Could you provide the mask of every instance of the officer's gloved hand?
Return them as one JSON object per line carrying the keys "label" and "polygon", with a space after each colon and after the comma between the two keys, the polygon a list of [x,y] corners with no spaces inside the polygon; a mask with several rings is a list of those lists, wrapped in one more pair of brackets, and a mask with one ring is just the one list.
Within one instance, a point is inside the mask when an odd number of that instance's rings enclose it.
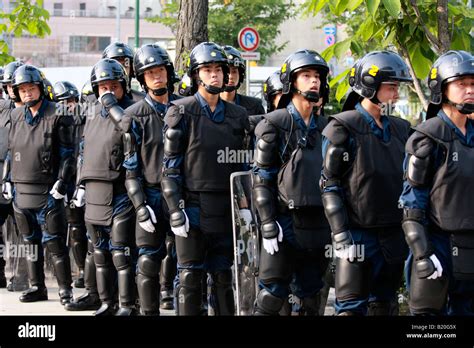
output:
{"label": "officer's gloved hand", "polygon": [[82,186],[77,187],[73,195],[73,197],[71,201],[76,207],[80,207],[84,206],[85,202],[85,187],[81,185]]}
{"label": "officer's gloved hand", "polygon": [[189,229],[189,220],[184,210],[180,210],[170,214],[170,223],[172,232],[177,236],[187,238]]}
{"label": "officer's gloved hand", "polygon": [[144,210],[142,212],[138,211],[137,212],[137,219],[141,228],[148,232],[152,233],[156,231],[154,226],[157,222],[156,216],[154,212],[150,206],[146,205],[140,210]]}
{"label": "officer's gloved hand", "polygon": [[443,269],[439,260],[434,253],[429,256],[415,261],[415,270],[417,274],[418,278],[436,279],[442,276]]}
{"label": "officer's gloved hand", "polygon": [[116,97],[113,92],[106,92],[99,97],[99,101],[107,110],[118,103],[118,101]]}
{"label": "officer's gloved hand", "polygon": [[356,256],[356,247],[353,242],[352,236],[349,230],[335,234],[332,234],[333,245],[334,251],[335,256],[340,258],[349,260],[351,262],[355,260]]}
{"label": "officer's gloved hand", "polygon": [[53,197],[54,198],[58,200],[64,198],[66,194],[66,189],[67,189],[66,185],[62,179],[58,179],[53,186],[53,187],[50,192],[50,193]]}
{"label": "officer's gloved hand", "polygon": [[280,225],[277,221],[273,221],[268,223],[261,225],[263,246],[266,251],[271,255],[279,251],[278,242],[282,242],[283,238],[283,233],[282,229]]}
{"label": "officer's gloved hand", "polygon": [[7,200],[11,200],[13,198],[13,194],[12,185],[10,182],[7,181],[2,184],[2,193],[3,197]]}
{"label": "officer's gloved hand", "polygon": [[251,229],[250,228],[250,226],[253,220],[252,215],[249,209],[245,208],[239,210],[240,214],[240,216],[244,219],[247,230]]}

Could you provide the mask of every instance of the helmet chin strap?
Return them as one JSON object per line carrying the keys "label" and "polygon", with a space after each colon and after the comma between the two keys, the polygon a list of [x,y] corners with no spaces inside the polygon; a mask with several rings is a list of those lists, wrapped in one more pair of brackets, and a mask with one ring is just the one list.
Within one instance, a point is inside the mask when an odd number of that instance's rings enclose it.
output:
{"label": "helmet chin strap", "polygon": [[37,99],[32,101],[25,102],[25,105],[28,107],[33,107],[39,103],[43,98],[43,96],[39,96],[41,97]]}
{"label": "helmet chin strap", "polygon": [[232,92],[237,90],[238,88],[239,87],[235,85],[231,86],[227,85],[224,87],[224,91],[227,92]]}
{"label": "helmet chin strap", "polygon": [[460,113],[468,115],[469,114],[474,113],[474,103],[455,103],[446,98],[445,98],[444,102],[456,108]]}
{"label": "helmet chin strap", "polygon": [[320,94],[317,92],[309,90],[304,92],[296,88],[293,88],[294,92],[301,95],[302,96],[308,101],[317,103],[318,102],[320,98]]}
{"label": "helmet chin strap", "polygon": [[206,89],[207,92],[214,95],[221,93],[224,89],[221,87],[216,87],[211,85],[205,84],[200,78],[197,82]]}
{"label": "helmet chin strap", "polygon": [[153,94],[153,95],[157,96],[161,96],[166,94],[168,92],[168,88],[164,87],[156,89],[151,89]]}

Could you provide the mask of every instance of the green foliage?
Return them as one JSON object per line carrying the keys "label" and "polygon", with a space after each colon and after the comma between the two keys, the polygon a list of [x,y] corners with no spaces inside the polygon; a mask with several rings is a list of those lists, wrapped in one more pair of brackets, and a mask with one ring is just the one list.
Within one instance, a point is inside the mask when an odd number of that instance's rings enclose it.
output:
{"label": "green foliage", "polygon": [[162,11],[161,16],[156,16],[145,19],[148,21],[154,23],[160,23],[170,28],[175,35],[177,31],[178,16],[179,8],[179,4],[177,0],[172,0],[163,7]]}
{"label": "green foliage", "polygon": [[[50,35],[51,31],[47,23],[50,17],[49,12],[43,8],[43,1],[39,0],[32,4],[31,1],[25,0],[20,0],[11,13],[5,13],[4,11],[0,11],[0,18],[3,22],[0,26],[0,32],[4,35],[12,35],[18,37],[26,33],[42,38],[47,35]],[[9,53],[9,48],[7,42],[1,38],[0,43],[0,65],[4,65],[9,62],[13,61],[15,59]]]}
{"label": "green foliage", "polygon": [[[279,28],[281,23],[297,15],[297,8],[292,1],[280,0],[215,0],[209,5],[208,24],[209,40],[224,45],[231,45],[239,49],[237,37],[239,32],[243,27],[248,26],[254,27],[259,33],[260,39],[260,43],[257,50],[261,55],[260,63],[264,63],[267,57],[282,50],[286,44],[279,45],[275,44],[276,38],[280,32]],[[162,23],[175,31],[177,23],[178,4],[178,0],[174,0],[164,8],[165,17],[154,17],[147,20]]]}
{"label": "green foliage", "polygon": [[[449,49],[460,49],[471,52],[474,45],[474,39],[471,33],[474,26],[474,10],[469,8],[466,0],[448,3],[448,32],[451,42],[441,42],[442,33],[438,33],[439,15],[437,11],[437,0],[339,0],[335,1],[321,0],[307,0],[303,6],[305,15],[314,16],[319,13],[323,14],[325,23],[334,23],[346,26],[348,38],[327,48],[322,54],[325,59],[342,58],[349,47],[355,58],[361,57],[366,53],[374,50],[387,49],[395,49],[403,56],[408,59],[415,73],[412,77],[422,80],[426,78],[432,63],[438,55]],[[335,78],[339,83],[335,95],[338,101],[342,99],[349,87],[345,76],[348,70]],[[416,3],[417,9],[413,6],[412,2]]]}

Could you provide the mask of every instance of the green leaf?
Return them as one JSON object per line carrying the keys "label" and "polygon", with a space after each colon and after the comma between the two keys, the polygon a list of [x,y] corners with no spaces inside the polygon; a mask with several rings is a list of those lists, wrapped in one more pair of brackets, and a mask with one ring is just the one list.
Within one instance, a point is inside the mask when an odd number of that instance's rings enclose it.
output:
{"label": "green leaf", "polygon": [[310,0],[309,3],[305,12],[306,14],[310,14],[314,16],[322,10],[325,5],[330,1],[328,0]]}
{"label": "green leaf", "polygon": [[346,9],[348,4],[349,0],[338,0],[338,2],[336,6],[336,10],[334,14],[337,16],[341,15]]}
{"label": "green leaf", "polygon": [[335,45],[332,45],[327,48],[321,53],[321,56],[327,61],[331,60],[331,59],[334,55],[334,51]]}
{"label": "green leaf", "polygon": [[360,6],[364,0],[349,0],[348,4],[347,5],[347,10],[352,12]]}
{"label": "green leaf", "polygon": [[366,0],[367,8],[369,12],[369,13],[374,19],[378,9],[381,0]]}
{"label": "green leaf", "polygon": [[432,62],[424,56],[420,47],[420,43],[417,43],[412,46],[411,50],[409,47],[409,55],[417,78],[422,79],[426,78],[430,69]]}
{"label": "green leaf", "polygon": [[382,45],[383,43],[383,47],[387,47],[389,45],[394,43],[394,39],[396,34],[396,32],[395,30],[391,30],[387,36],[384,39]]}
{"label": "green leaf", "polygon": [[331,80],[329,83],[329,85],[331,88],[335,86],[339,81],[346,77],[349,72],[351,68],[349,68],[347,69],[332,79]]}
{"label": "green leaf", "polygon": [[341,81],[341,82],[337,87],[335,96],[337,101],[340,102],[347,92],[349,88],[349,84],[347,79],[345,79]]}
{"label": "green leaf", "polygon": [[361,36],[362,40],[366,42],[367,41],[372,37],[374,30],[375,24],[370,16],[361,24],[356,34]]}
{"label": "green leaf", "polygon": [[399,16],[401,11],[401,4],[400,0],[382,0],[383,2],[384,7],[386,8],[388,12],[392,17],[396,19],[400,17]]}
{"label": "green leaf", "polygon": [[349,38],[343,41],[339,42],[337,42],[334,46],[334,53],[335,55],[338,59],[345,55],[348,50],[350,49],[352,38]]}

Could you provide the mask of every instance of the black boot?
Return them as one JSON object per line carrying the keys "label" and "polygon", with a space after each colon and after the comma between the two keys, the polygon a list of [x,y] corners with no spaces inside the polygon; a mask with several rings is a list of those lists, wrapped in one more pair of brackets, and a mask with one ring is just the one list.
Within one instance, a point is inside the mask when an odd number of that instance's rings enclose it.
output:
{"label": "black boot", "polygon": [[159,282],[160,260],[149,255],[141,255],[138,260],[138,273],[136,279],[137,287],[140,301],[141,313],[145,315],[156,316],[160,315],[159,306],[160,308],[159,295]]}
{"label": "black boot", "polygon": [[84,275],[84,270],[80,269],[78,278],[74,281],[74,287],[77,288],[85,288]]}
{"label": "black boot", "polygon": [[160,293],[161,297],[160,302],[160,308],[162,309],[169,310],[173,310],[174,308],[174,304],[173,302],[174,298],[173,294],[173,290],[162,290]]}
{"label": "black boot", "polygon": [[79,311],[94,310],[98,310],[101,306],[101,302],[99,297],[97,293],[91,293],[87,292],[82,295],[74,300],[70,302],[65,304],[64,308],[69,311]]}
{"label": "black boot", "polygon": [[173,310],[174,308],[173,284],[177,271],[176,259],[173,256],[173,252],[175,247],[174,236],[166,236],[166,246],[167,254],[161,263],[160,278],[161,291],[160,292],[161,297],[160,300],[160,308],[162,309]]}
{"label": "black boot", "polygon": [[19,298],[21,302],[32,302],[48,300],[47,290],[45,284],[44,279],[45,279],[43,266],[44,262],[44,255],[42,246],[40,244],[28,243],[27,246],[27,265],[29,278],[31,285],[29,289],[22,293],[23,294]]}

